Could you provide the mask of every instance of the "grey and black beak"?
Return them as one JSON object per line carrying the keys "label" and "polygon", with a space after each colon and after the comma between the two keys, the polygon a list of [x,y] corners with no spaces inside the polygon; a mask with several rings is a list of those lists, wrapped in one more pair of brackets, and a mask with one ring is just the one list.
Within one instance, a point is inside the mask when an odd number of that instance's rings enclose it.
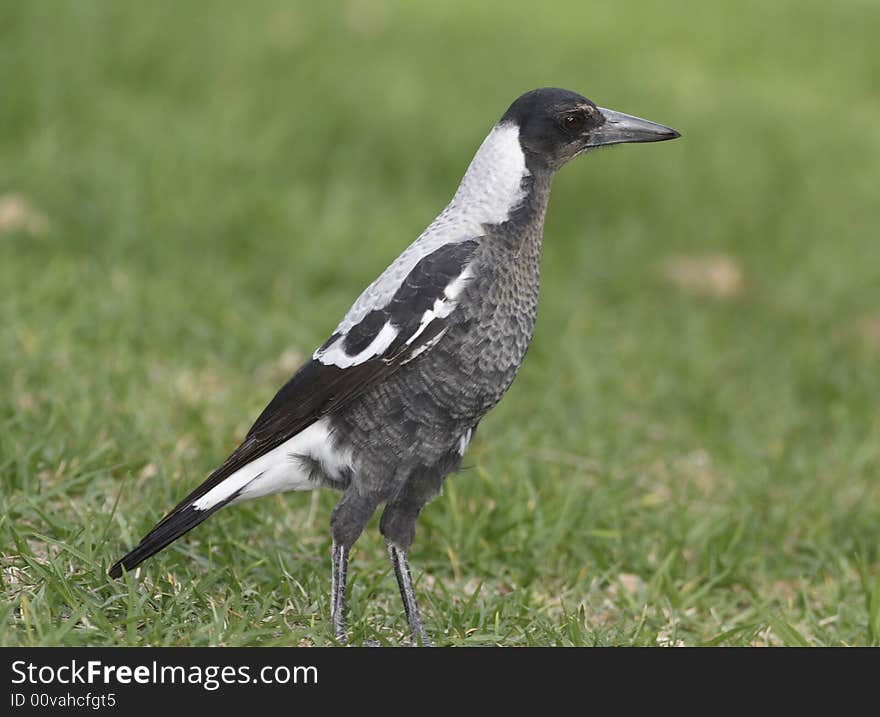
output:
{"label": "grey and black beak", "polygon": [[624,143],[636,143],[661,141],[673,139],[680,137],[680,133],[669,127],[630,115],[604,108],[597,107],[605,119],[603,124],[590,132],[587,147],[594,147]]}

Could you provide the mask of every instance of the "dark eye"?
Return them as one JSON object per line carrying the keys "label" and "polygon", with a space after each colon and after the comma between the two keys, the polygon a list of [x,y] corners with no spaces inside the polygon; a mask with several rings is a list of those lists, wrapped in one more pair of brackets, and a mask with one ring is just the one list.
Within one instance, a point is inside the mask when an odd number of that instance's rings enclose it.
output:
{"label": "dark eye", "polygon": [[582,116],[573,114],[569,114],[571,115],[566,115],[563,119],[563,124],[566,129],[571,130],[576,130],[582,125],[584,120]]}

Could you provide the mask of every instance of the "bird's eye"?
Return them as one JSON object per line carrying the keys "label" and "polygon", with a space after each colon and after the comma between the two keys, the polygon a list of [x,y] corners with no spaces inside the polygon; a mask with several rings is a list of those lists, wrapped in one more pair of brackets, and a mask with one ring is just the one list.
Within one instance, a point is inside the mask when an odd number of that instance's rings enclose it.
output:
{"label": "bird's eye", "polygon": [[583,122],[583,117],[576,115],[572,114],[564,116],[563,123],[564,127],[569,130],[574,130],[579,128]]}

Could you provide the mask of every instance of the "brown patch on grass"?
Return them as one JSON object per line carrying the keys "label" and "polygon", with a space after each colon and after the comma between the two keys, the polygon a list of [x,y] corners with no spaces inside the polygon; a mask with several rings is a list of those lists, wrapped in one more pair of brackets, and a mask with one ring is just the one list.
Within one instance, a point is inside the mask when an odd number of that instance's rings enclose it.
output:
{"label": "brown patch on grass", "polygon": [[880,315],[863,319],[861,326],[861,334],[867,343],[877,348],[880,348]]}
{"label": "brown patch on grass", "polygon": [[795,578],[791,580],[777,580],[772,583],[769,592],[770,595],[785,602],[790,602],[802,593],[804,587],[803,582]]}
{"label": "brown patch on grass", "polygon": [[778,647],[783,645],[782,641],[778,639],[769,626],[762,629],[750,643],[751,647]]}
{"label": "brown patch on grass", "polygon": [[198,369],[184,368],[174,378],[174,387],[179,398],[187,405],[193,407],[201,406],[206,403],[217,399],[227,388],[223,377],[220,372],[211,368],[206,367]]}
{"label": "brown patch on grass", "polygon": [[289,347],[275,360],[263,363],[258,369],[257,374],[258,380],[263,383],[270,384],[281,384],[287,381],[303,364],[307,357],[299,350],[293,347]]}
{"label": "brown patch on grass", "polygon": [[299,48],[308,37],[309,33],[308,17],[291,4],[287,4],[277,11],[272,13],[266,27],[267,39],[268,44],[274,49],[288,51]]}
{"label": "brown patch on grass", "polygon": [[618,580],[623,588],[631,595],[635,595],[644,584],[644,583],[639,575],[626,573],[622,573],[618,575]]}
{"label": "brown patch on grass", "polygon": [[21,412],[29,414],[33,413],[36,407],[37,402],[36,401],[33,394],[29,393],[21,393],[15,395],[15,402],[16,406]]}
{"label": "brown patch on grass", "polygon": [[138,474],[137,478],[138,482],[146,481],[152,478],[158,474],[158,469],[154,462],[149,462],[142,468]]}
{"label": "brown patch on grass", "polygon": [[387,9],[384,3],[373,0],[349,0],[344,7],[343,16],[346,28],[353,34],[364,37],[375,37],[381,35],[388,24]]}
{"label": "brown patch on grass", "polygon": [[656,637],[656,644],[660,647],[685,647],[686,643],[680,638],[673,638],[671,631],[661,630]]}
{"label": "brown patch on grass", "polygon": [[41,236],[48,232],[49,222],[45,214],[33,207],[22,195],[13,193],[0,196],[0,234],[19,232],[24,232],[33,236]]}
{"label": "brown patch on grass", "polygon": [[686,476],[690,481],[704,496],[709,494],[721,483],[725,482],[725,478],[717,472],[713,464],[712,456],[706,451],[702,449],[698,449],[676,460],[676,474]]}
{"label": "brown patch on grass", "polygon": [[621,588],[627,595],[634,596],[645,587],[645,583],[639,575],[627,573],[620,573],[617,577],[617,581],[609,583],[605,589],[605,593],[613,600],[617,599],[621,594]]}
{"label": "brown patch on grass", "polygon": [[619,622],[621,617],[619,611],[615,609],[601,609],[593,612],[588,605],[584,605],[584,623],[586,628],[590,630],[605,629]]}
{"label": "brown patch on grass", "polygon": [[689,293],[718,298],[731,298],[741,295],[745,289],[744,273],[738,261],[729,255],[718,254],[701,256],[685,256],[675,257],[667,261],[662,268],[663,277],[678,288]]}
{"label": "brown patch on grass", "polygon": [[293,373],[301,366],[304,361],[303,353],[294,348],[287,348],[279,358],[275,366],[276,372],[286,376]]}

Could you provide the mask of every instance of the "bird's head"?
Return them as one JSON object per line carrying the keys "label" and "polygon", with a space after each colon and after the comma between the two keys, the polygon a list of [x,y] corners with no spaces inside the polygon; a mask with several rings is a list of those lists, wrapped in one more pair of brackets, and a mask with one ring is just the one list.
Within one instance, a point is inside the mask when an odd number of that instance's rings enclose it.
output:
{"label": "bird's head", "polygon": [[542,166],[554,171],[576,156],[596,147],[631,142],[652,142],[673,139],[681,136],[676,130],[644,119],[596,106],[592,101],[572,91],[555,88],[540,88],[522,95],[509,108],[499,123],[513,122],[518,126],[520,144],[530,164]]}

